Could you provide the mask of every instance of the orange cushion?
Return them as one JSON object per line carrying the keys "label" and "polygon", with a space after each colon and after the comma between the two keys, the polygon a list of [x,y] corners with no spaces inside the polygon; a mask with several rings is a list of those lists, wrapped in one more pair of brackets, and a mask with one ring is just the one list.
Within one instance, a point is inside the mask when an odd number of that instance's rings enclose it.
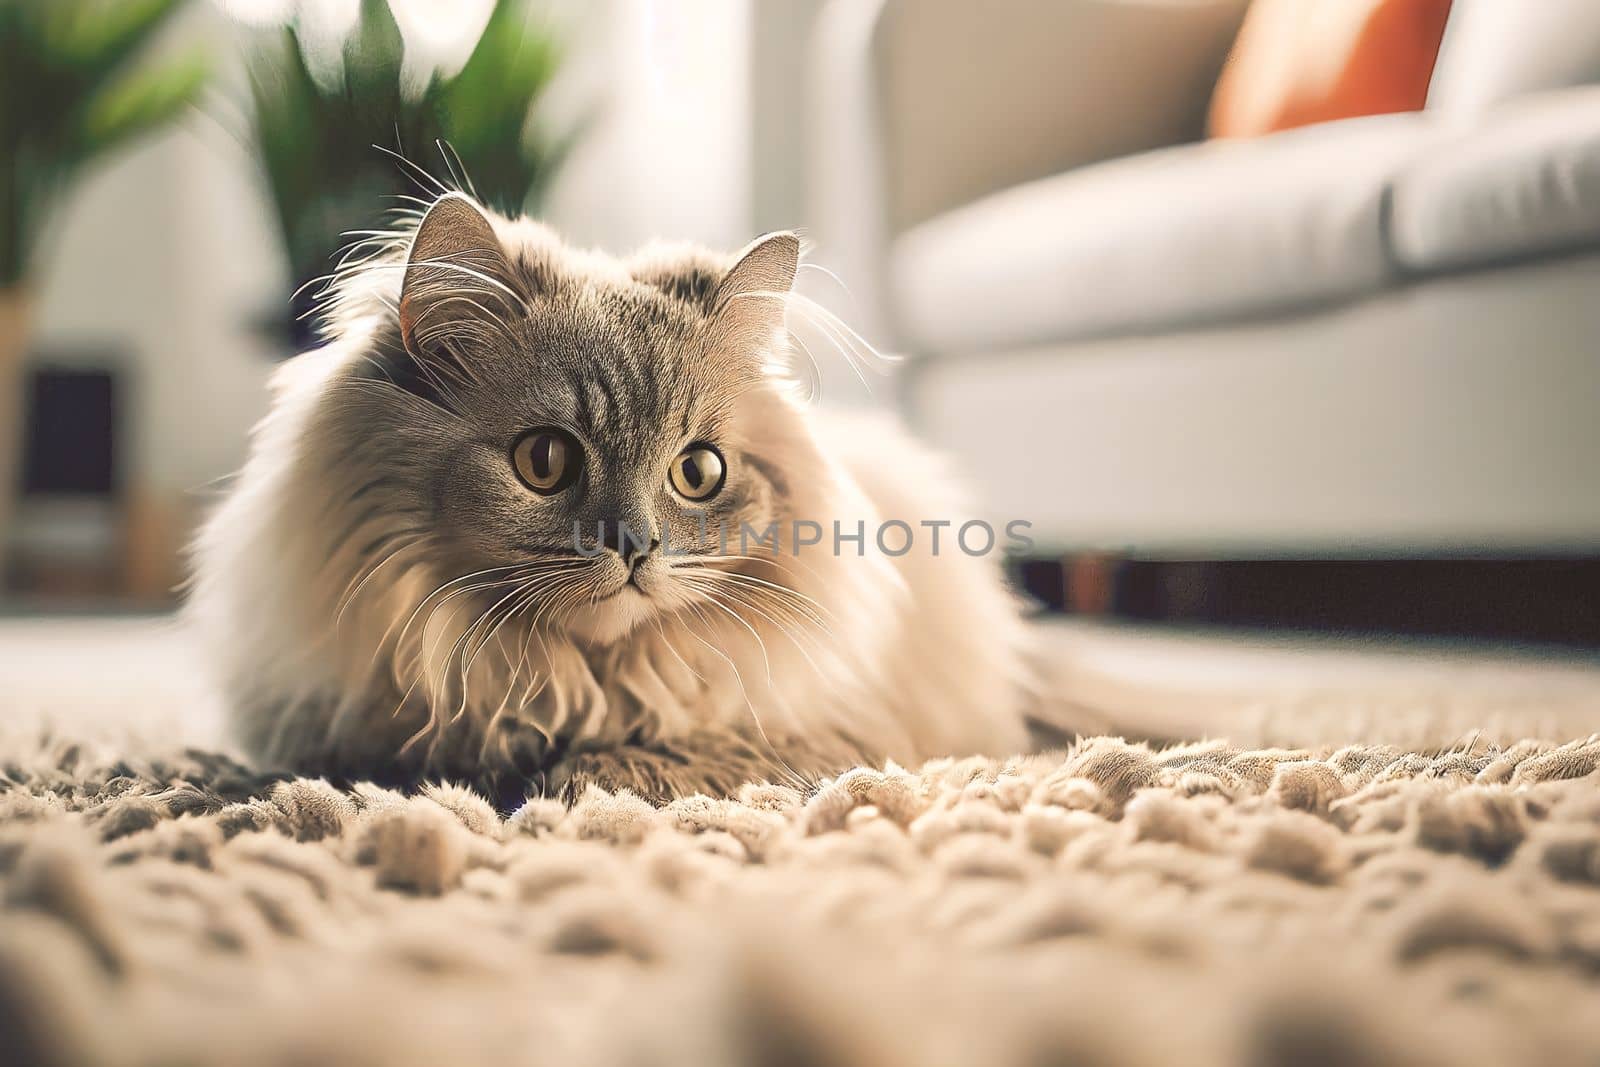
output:
{"label": "orange cushion", "polygon": [[1211,104],[1209,127],[1213,137],[1251,137],[1313,123],[1366,115],[1422,109],[1452,0],[1254,0],[1218,83]]}

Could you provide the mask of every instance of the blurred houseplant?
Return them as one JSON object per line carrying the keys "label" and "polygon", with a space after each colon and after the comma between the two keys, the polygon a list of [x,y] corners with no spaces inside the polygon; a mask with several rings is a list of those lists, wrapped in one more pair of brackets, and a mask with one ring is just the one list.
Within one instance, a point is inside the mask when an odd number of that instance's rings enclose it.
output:
{"label": "blurred houseplant", "polygon": [[52,212],[84,169],[118,148],[169,123],[196,98],[208,74],[204,57],[197,52],[158,60],[147,55],[151,41],[187,0],[0,0],[0,155],[6,157],[0,167],[0,533],[5,532],[13,493],[20,422],[21,365],[29,318],[28,286]]}
{"label": "blurred houseplant", "polygon": [[[533,212],[571,142],[571,135],[551,136],[537,121],[537,105],[559,66],[556,37],[532,15],[527,0],[462,0],[444,5],[413,0],[362,0],[353,24],[329,46],[315,20],[317,0],[303,0],[288,23],[265,35],[252,50],[250,64],[250,141],[271,198],[296,294],[286,313],[295,350],[315,342],[307,313],[350,232],[370,223],[382,208],[404,206],[403,196],[427,196],[438,191],[420,172],[383,151],[403,154],[470,187],[493,208]],[[464,62],[453,72],[445,65],[422,71],[408,49],[421,42],[404,34],[425,23],[418,10],[427,11],[435,24],[487,16]]]}

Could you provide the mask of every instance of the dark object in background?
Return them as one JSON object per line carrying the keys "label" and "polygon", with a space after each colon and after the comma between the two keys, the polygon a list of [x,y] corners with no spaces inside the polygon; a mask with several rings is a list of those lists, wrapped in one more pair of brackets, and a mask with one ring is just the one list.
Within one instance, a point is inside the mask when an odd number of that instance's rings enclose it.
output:
{"label": "dark object in background", "polygon": [[1269,560],[1197,561],[1137,559],[1102,556],[1068,556],[1061,559],[1020,561],[1014,570],[1020,585],[1052,612],[1179,624],[1206,624],[1303,631],[1463,638],[1545,643],[1600,650],[1600,558]]}
{"label": "dark object in background", "polygon": [[121,486],[117,466],[117,383],[112,371],[104,369],[57,368],[43,367],[29,375],[26,409],[29,415],[24,443],[21,490],[24,495],[69,493],[114,496]]}
{"label": "dark object in background", "polygon": [[35,365],[27,376],[20,495],[11,532],[7,590],[40,599],[110,597],[120,592],[124,567],[125,513],[122,474],[121,425],[125,393],[116,367],[128,363],[113,353],[75,354],[69,365]]}

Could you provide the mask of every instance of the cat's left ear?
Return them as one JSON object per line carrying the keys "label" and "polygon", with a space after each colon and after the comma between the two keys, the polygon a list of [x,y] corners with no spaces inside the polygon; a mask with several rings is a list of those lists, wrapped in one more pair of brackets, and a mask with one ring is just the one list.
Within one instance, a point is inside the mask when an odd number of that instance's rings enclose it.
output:
{"label": "cat's left ear", "polygon": [[405,348],[418,359],[437,354],[441,343],[454,337],[464,337],[487,328],[485,316],[505,315],[520,302],[509,262],[489,220],[469,197],[452,191],[436,200],[426,213],[411,243],[399,304],[399,323]]}
{"label": "cat's left ear", "polygon": [[711,300],[712,316],[730,315],[753,320],[759,318],[781,327],[784,306],[798,270],[800,247],[800,240],[793,232],[776,232],[761,236],[741,251],[734,265],[717,285]]}

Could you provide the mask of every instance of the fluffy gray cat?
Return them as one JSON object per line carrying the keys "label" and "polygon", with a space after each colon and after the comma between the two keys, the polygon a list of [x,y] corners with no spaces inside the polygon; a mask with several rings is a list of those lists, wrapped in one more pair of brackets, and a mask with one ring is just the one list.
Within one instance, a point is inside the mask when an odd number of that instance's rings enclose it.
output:
{"label": "fluffy gray cat", "polygon": [[[886,422],[822,412],[797,395],[798,366],[783,322],[800,250],[793,234],[769,234],[733,257],[687,247],[653,247],[625,260],[568,248],[539,223],[500,218],[452,192],[365,262],[335,279],[325,327],[329,343],[284,365],[242,474],[197,541],[189,618],[213,653],[242,744],[264,766],[401,785],[428,778],[468,782],[510,804],[539,791],[572,796],[590,783],[659,798],[699,791],[729,793],[748,780],[808,782],[858,763],[1020,750],[1027,740],[1022,711],[1023,624],[994,559],[967,555],[951,542],[964,512],[943,465]],[[882,549],[873,533],[891,519],[916,532],[910,552],[897,526]]]}

